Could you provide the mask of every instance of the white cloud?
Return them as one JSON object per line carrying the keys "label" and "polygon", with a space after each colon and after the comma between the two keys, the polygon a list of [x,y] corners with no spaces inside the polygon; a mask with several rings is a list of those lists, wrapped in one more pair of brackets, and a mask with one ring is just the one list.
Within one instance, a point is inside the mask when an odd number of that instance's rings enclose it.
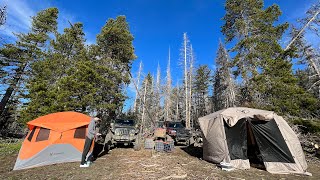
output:
{"label": "white cloud", "polygon": [[0,33],[1,34],[8,37],[15,37],[13,33],[25,32],[30,28],[31,24],[31,18],[35,13],[35,11],[27,5],[26,1],[9,0],[5,0],[1,5],[6,5],[7,9],[7,20],[5,25],[1,28]]}
{"label": "white cloud", "polygon": [[[0,36],[3,36],[7,38],[15,38],[14,32],[15,33],[24,33],[29,31],[31,27],[32,21],[32,16],[35,16],[37,12],[44,9],[52,6],[53,5],[49,2],[43,1],[40,3],[35,3],[35,1],[15,0],[4,0],[4,1],[0,3],[1,6],[7,6],[7,20],[4,26],[0,28]],[[72,15],[63,10],[59,9],[58,26],[58,30],[61,34],[62,33],[64,28],[69,27],[70,27],[69,20],[72,24],[76,22],[75,16]]]}

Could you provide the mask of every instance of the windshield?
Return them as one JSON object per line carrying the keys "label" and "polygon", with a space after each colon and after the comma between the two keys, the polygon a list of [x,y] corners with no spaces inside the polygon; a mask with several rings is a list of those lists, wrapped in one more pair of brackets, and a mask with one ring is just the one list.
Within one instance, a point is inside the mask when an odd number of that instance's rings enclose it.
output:
{"label": "windshield", "polygon": [[119,125],[130,126],[134,126],[134,122],[135,124],[134,120],[129,120],[117,119],[115,122],[115,124]]}
{"label": "windshield", "polygon": [[183,124],[179,122],[175,123],[169,123],[169,126],[167,127],[174,128],[184,128]]}
{"label": "windshield", "polygon": [[156,122],[156,127],[158,128],[162,128],[164,126],[164,122],[160,121]]}

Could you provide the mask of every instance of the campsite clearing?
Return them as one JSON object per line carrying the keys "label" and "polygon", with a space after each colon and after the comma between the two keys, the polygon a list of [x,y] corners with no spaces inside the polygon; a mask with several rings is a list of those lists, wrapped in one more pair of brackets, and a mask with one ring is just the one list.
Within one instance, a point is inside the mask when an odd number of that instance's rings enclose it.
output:
{"label": "campsite clearing", "polygon": [[264,170],[253,168],[246,170],[237,170],[230,172],[223,171],[215,165],[201,159],[202,153],[201,148],[181,147],[176,148],[174,152],[170,153],[158,153],[147,150],[135,151],[131,148],[118,148],[114,149],[108,154],[102,156],[89,168],[79,168],[79,162],[73,163],[66,163],[46,166],[22,170],[12,171],[17,155],[15,154],[0,157],[0,179],[173,179],[177,178],[190,179],[319,179],[320,175],[320,162],[312,162],[308,163],[308,172],[313,173],[312,177],[297,175],[274,175]]}

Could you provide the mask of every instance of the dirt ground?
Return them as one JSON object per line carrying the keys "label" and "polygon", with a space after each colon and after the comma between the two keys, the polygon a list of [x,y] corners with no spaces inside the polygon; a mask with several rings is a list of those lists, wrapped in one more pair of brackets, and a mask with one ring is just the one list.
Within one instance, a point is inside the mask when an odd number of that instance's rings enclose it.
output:
{"label": "dirt ground", "polygon": [[88,168],[79,168],[79,162],[59,164],[17,171],[12,171],[17,154],[14,154],[0,158],[0,179],[85,179],[159,179],[163,180],[168,179],[243,179],[320,179],[320,163],[309,163],[308,171],[314,175],[310,177],[298,175],[273,175],[263,170],[252,168],[249,170],[237,170],[230,172],[223,171],[215,165],[201,159],[201,148],[195,148],[177,147],[174,152],[168,153],[160,153],[149,150],[145,150],[135,151],[131,148],[116,148],[99,158]]}

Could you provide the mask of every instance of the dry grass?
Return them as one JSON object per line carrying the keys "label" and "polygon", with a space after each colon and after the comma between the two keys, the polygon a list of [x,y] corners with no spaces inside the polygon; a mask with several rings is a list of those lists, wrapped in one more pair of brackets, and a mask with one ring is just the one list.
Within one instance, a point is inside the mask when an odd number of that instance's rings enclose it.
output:
{"label": "dry grass", "polygon": [[109,153],[97,159],[97,161],[88,168],[80,168],[78,163],[67,163],[40,167],[26,170],[12,171],[11,170],[15,162],[16,154],[13,154],[5,156],[0,159],[0,179],[163,179],[161,180],[170,179],[320,179],[320,165],[313,163],[309,164],[309,172],[313,173],[313,177],[309,177],[297,175],[273,175],[263,170],[252,168],[249,170],[238,170],[230,172],[223,171],[213,164],[202,160],[198,157],[201,155],[200,149],[193,149],[177,148],[173,153],[154,153],[156,152],[146,150],[136,151],[130,148],[116,148]]}

